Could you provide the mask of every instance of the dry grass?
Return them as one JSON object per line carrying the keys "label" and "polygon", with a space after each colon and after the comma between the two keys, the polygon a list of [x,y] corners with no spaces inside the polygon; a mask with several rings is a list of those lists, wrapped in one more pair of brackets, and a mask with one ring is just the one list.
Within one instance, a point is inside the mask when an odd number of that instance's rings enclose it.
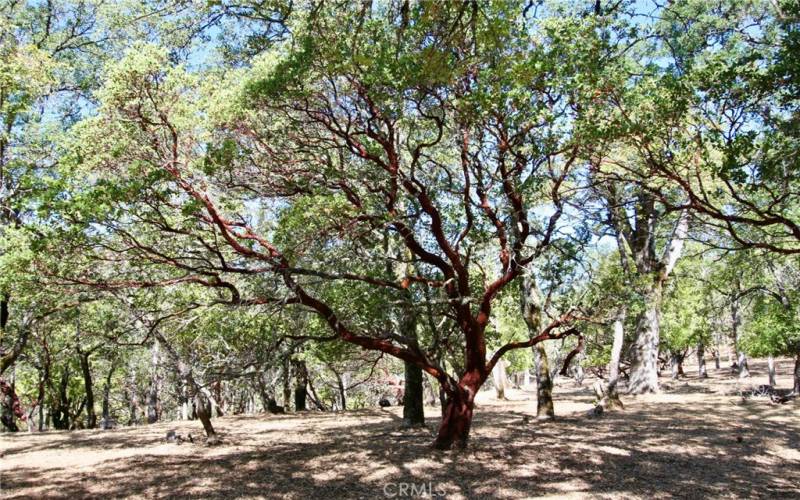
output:
{"label": "dry grass", "polygon": [[[198,422],[167,423],[112,431],[84,431],[0,436],[0,492],[5,498],[93,497],[377,498],[399,494],[402,482],[450,498],[612,497],[617,498],[743,498],[760,497],[800,498],[800,401],[775,406],[764,399],[742,400],[737,391],[766,382],[762,363],[754,363],[753,378],[741,383],[725,370],[710,370],[711,379],[702,382],[692,374],[679,381],[662,380],[665,391],[659,395],[625,399],[626,411],[593,418],[585,416],[593,400],[588,379],[581,388],[566,380],[556,387],[556,421],[523,423],[523,416],[536,412],[533,392],[510,391],[510,401],[497,401],[489,391],[480,395],[471,444],[464,452],[437,452],[429,448],[439,409],[428,408],[429,430],[400,430],[398,408],[330,414],[310,413],[281,416],[227,417],[214,421],[226,442],[220,447],[162,442],[168,428],[199,436],[201,429]],[[790,360],[779,363],[779,387],[790,387]]]}

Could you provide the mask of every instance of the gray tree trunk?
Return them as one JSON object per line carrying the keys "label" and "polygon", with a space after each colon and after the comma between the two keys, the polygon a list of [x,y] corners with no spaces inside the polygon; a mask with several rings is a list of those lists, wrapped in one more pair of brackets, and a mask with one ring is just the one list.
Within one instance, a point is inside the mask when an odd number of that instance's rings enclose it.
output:
{"label": "gray tree trunk", "polygon": [[112,428],[112,426],[110,411],[110,403],[111,383],[114,372],[116,368],[116,360],[112,360],[111,364],[105,378],[103,388],[102,413],[102,428],[105,430]]}
{"label": "gray tree trunk", "polygon": [[504,360],[500,359],[494,367],[492,375],[497,399],[506,400],[505,391],[507,387],[506,365]]}
{"label": "gray tree trunk", "polygon": [[211,404],[203,386],[195,379],[190,366],[184,362],[177,350],[170,344],[157,328],[152,330],[155,337],[164,349],[168,357],[174,364],[181,378],[185,384],[191,391],[191,396],[195,404],[195,410],[198,418],[201,422],[207,437],[207,443],[212,444],[219,442],[216,432],[211,422]]}
{"label": "gray tree trunk", "polygon": [[706,368],[705,353],[705,348],[704,343],[700,342],[697,347],[698,372],[699,378],[703,379],[708,377]]}
{"label": "gray tree trunk", "polygon": [[147,420],[149,424],[155,423],[159,420],[158,403],[159,387],[160,383],[158,366],[159,362],[159,343],[154,341],[151,350],[151,380],[147,395]]}
{"label": "gray tree trunk", "polygon": [[775,387],[776,383],[775,378],[776,376],[774,359],[772,355],[768,355],[768,382],[771,387]]}
{"label": "gray tree trunk", "polygon": [[611,355],[608,367],[609,376],[603,400],[599,403],[608,409],[621,408],[623,406],[619,398],[618,389],[620,361],[624,340],[624,326],[627,315],[627,307],[623,306],[618,311],[614,319],[613,326],[613,337]]}
{"label": "gray tree trunk", "polygon": [[[546,419],[554,417],[554,406],[552,396],[552,389],[553,385],[547,355],[544,344],[540,342],[532,347],[534,357],[535,371],[537,386],[537,418]],[[531,273],[526,273],[523,279],[521,299],[521,306],[523,317],[527,325],[531,337],[538,335],[542,327],[542,315],[544,306],[541,293],[538,288],[535,278]]]}
{"label": "gray tree trunk", "polygon": [[340,408],[341,411],[345,411],[347,408],[347,390],[346,385],[345,378],[347,374],[341,375],[335,372],[336,373],[338,389],[339,390]]}
{"label": "gray tree trunk", "polygon": [[582,351],[577,357],[575,364],[574,362],[573,376],[575,381],[578,386],[582,386],[585,376],[585,372],[583,368],[582,363],[585,358],[585,353]]}
{"label": "gray tree trunk", "polygon": [[205,432],[207,437],[210,442],[216,442],[217,439],[216,432],[211,422],[212,410],[210,401],[202,390],[197,390],[195,394],[195,403],[197,416],[203,426]]}
{"label": "gray tree trunk", "polygon": [[305,362],[301,360],[294,361],[295,369],[295,382],[294,395],[295,411],[302,411],[306,410],[307,402],[306,404],[307,396],[308,374]]}
{"label": "gray tree trunk", "polygon": [[136,425],[138,421],[139,400],[138,389],[136,385],[136,374],[134,369],[132,368],[130,372],[129,381],[129,405],[130,413],[128,425]]}
{"label": "gray tree trunk", "polygon": [[738,364],[739,374],[739,378],[745,378],[750,377],[748,362],[746,354],[743,352],[739,352]]}
{"label": "gray tree trunk", "polygon": [[[424,393],[422,368],[412,363],[404,362],[404,385],[402,397],[403,411],[403,426],[424,426]],[[386,232],[384,242],[384,250],[386,254],[386,272],[389,278],[401,283],[405,283],[408,276],[416,274],[413,264],[413,255],[401,245],[399,246]],[[414,306],[412,293],[407,287],[401,291],[401,305],[393,310],[392,318],[400,336],[407,340],[412,348],[418,349],[418,336],[417,329],[418,317]]]}
{"label": "gray tree trunk", "polygon": [[552,397],[553,384],[550,372],[547,354],[543,343],[538,343],[533,347],[536,370],[537,392],[537,418],[542,419],[550,419],[554,417],[554,405]]}
{"label": "gray tree trunk", "polygon": [[404,425],[411,426],[424,426],[423,381],[423,371],[417,366],[409,363],[405,363],[405,388],[403,396],[403,419]]}
{"label": "gray tree trunk", "polygon": [[180,418],[183,420],[190,420],[190,405],[188,395],[187,387],[185,383],[181,383],[179,389]]}
{"label": "gray tree trunk", "polygon": [[86,401],[87,417],[87,428],[94,429],[97,424],[97,419],[94,404],[95,406],[93,383],[89,358],[90,354],[88,353],[82,353],[79,355],[84,384]]}
{"label": "gray tree trunk", "polygon": [[670,358],[671,374],[671,379],[676,379],[684,375],[682,366],[683,358],[683,353],[673,353]]}
{"label": "gray tree trunk", "polygon": [[[425,422],[424,411],[424,402],[423,373],[421,368],[413,363],[404,362],[403,422],[407,426],[424,426]],[[418,341],[417,326],[417,316],[413,308],[411,301],[410,293],[406,293],[404,297],[404,304],[400,313],[399,324],[400,334],[411,341],[411,345],[416,345]]]}
{"label": "gray tree trunk", "polygon": [[793,394],[800,395],[800,353],[798,353],[795,362],[793,378]]}
{"label": "gray tree trunk", "polygon": [[658,376],[658,359],[660,327],[660,315],[662,299],[662,282],[657,282],[645,297],[645,306],[637,321],[636,338],[631,350],[631,361],[630,378],[628,386],[629,393],[634,394],[655,393],[659,391]]}
{"label": "gray tree trunk", "polygon": [[291,394],[291,374],[290,355],[284,356],[283,365],[283,372],[282,376],[283,386],[283,397],[284,409],[286,412],[290,412],[292,407]]}
{"label": "gray tree trunk", "polygon": [[[687,210],[682,211],[660,259],[655,259],[655,242],[654,225],[658,214],[654,207],[654,200],[649,194],[642,198],[642,215],[649,218],[648,229],[640,235],[647,244],[637,244],[632,248],[637,270],[640,275],[653,280],[645,296],[645,306],[637,321],[636,338],[631,350],[631,365],[628,391],[632,394],[654,393],[659,391],[658,376],[658,356],[660,336],[660,318],[664,283],[671,273],[682,253],[683,245],[688,233],[690,216]],[[637,222],[637,233],[639,223],[644,223],[643,218]]]}

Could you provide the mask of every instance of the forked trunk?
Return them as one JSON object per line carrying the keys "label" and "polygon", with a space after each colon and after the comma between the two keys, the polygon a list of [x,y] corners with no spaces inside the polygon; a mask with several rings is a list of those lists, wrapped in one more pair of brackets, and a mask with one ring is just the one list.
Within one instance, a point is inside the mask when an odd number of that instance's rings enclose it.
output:
{"label": "forked trunk", "polygon": [[467,444],[469,436],[473,414],[473,403],[475,391],[458,386],[456,391],[450,393],[444,408],[442,419],[437,436],[433,446],[438,449],[445,450],[455,447],[459,449],[465,448]]}
{"label": "forked trunk", "polygon": [[647,295],[645,299],[645,308],[637,319],[636,339],[631,351],[631,361],[630,378],[628,388],[629,393],[636,394],[655,393],[659,391],[658,376],[658,360],[661,300],[662,294],[661,286],[658,282]]}

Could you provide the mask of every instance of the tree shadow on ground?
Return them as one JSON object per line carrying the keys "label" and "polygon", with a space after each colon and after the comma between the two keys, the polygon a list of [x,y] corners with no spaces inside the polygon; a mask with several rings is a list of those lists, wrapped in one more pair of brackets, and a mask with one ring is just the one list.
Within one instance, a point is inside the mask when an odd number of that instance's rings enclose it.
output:
{"label": "tree shadow on ground", "polygon": [[[694,372],[676,381],[661,379],[666,392],[660,398],[625,398],[626,410],[591,418],[581,411],[548,422],[529,418],[535,410],[535,398],[479,405],[471,443],[466,451],[438,452],[430,447],[439,418],[439,409],[429,408],[427,429],[399,429],[398,408],[329,414],[306,412],[276,416],[233,417],[214,420],[225,441],[221,448],[205,447],[200,443],[167,446],[162,440],[166,428],[198,435],[197,422],[177,422],[119,430],[52,433],[4,438],[2,455],[18,461],[13,468],[1,467],[0,491],[9,498],[46,497],[184,497],[357,498],[396,496],[400,484],[414,485],[416,493],[438,493],[448,497],[525,498],[557,494],[598,497],[767,497],[800,498],[800,487],[794,480],[800,473],[800,401],[775,406],[766,399],[731,397],[735,388],[760,383],[760,379],[740,381],[725,368],[709,370],[709,380],[701,380]],[[563,401],[588,407],[593,398],[590,382],[582,386],[570,384],[558,387],[557,406]],[[52,452],[65,454],[63,462],[44,466],[35,459]],[[71,455],[97,455],[82,466],[71,460]],[[788,363],[778,367],[784,373],[792,369]],[[110,451],[119,454],[111,459],[103,454]],[[754,362],[754,373],[763,368]]]}
{"label": "tree shadow on ground", "polygon": [[[534,497],[558,493],[591,496],[662,497],[800,497],[800,489],[794,479],[800,474],[798,455],[786,455],[785,451],[800,449],[796,405],[789,407],[708,399],[690,405],[634,401],[627,411],[590,418],[580,412],[554,421],[523,424],[522,418],[534,406],[527,404],[516,409],[487,408],[476,416],[472,443],[466,452],[436,452],[429,447],[438,418],[431,418],[427,429],[398,430],[396,416],[391,412],[365,411],[344,415],[316,415],[276,417],[252,433],[249,424],[264,421],[257,418],[235,418],[218,420],[227,440],[224,449],[185,444],[177,455],[144,454],[103,462],[89,470],[45,470],[35,467],[19,467],[2,474],[3,493],[20,498],[35,490],[39,496],[80,498],[91,497],[246,497],[303,498],[325,496],[333,498],[382,497],[396,492],[401,482],[451,497]],[[98,444],[90,439],[62,440],[59,446],[66,450]],[[100,440],[113,447],[136,435],[128,433],[119,437],[100,433]],[[793,426],[785,423],[786,414],[794,413]],[[354,415],[360,420],[357,426],[346,420]],[[137,445],[148,445],[147,437]]]}

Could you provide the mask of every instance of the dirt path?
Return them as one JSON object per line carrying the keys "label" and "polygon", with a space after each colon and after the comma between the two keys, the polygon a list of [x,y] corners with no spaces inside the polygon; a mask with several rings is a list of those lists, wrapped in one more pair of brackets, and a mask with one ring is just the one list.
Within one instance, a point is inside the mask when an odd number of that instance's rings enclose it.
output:
{"label": "dirt path", "polygon": [[[523,423],[523,417],[536,411],[533,392],[510,391],[510,401],[495,401],[491,392],[480,394],[471,446],[465,453],[435,452],[429,447],[438,409],[428,408],[430,430],[398,430],[400,408],[329,414],[310,413],[284,416],[227,417],[214,421],[226,443],[220,447],[162,442],[167,429],[198,435],[201,427],[195,422],[169,423],[110,431],[85,431],[0,435],[0,496],[10,498],[71,497],[130,497],[363,498],[408,497],[412,494],[442,494],[449,498],[529,498],[533,497],[694,498],[800,498],[800,401],[775,406],[763,399],[743,400],[737,393],[740,384],[724,370],[711,370],[711,379],[702,382],[692,375],[679,381],[662,380],[666,390],[661,395],[625,399],[626,411],[590,419],[585,415],[592,402],[589,380],[580,389],[568,380],[557,387],[556,421]],[[765,382],[761,365],[754,363],[754,377],[743,384],[747,387]],[[789,360],[779,365],[779,386],[788,387]]]}

